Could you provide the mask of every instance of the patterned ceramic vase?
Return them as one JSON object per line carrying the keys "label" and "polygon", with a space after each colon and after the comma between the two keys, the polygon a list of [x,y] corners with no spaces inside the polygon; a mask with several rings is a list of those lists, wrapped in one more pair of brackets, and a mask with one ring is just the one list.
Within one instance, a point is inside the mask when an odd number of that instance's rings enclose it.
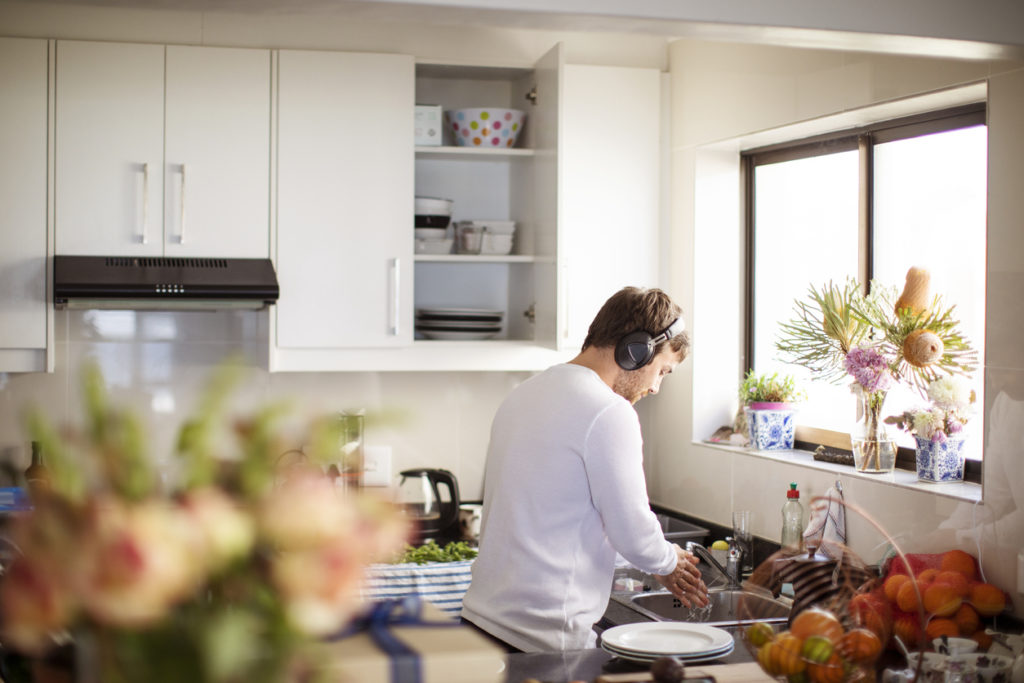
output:
{"label": "patterned ceramic vase", "polygon": [[755,402],[744,408],[750,436],[750,447],[759,450],[787,450],[793,448],[795,432],[795,415],[796,411],[791,404],[783,403],[763,403]]}
{"label": "patterned ceramic vase", "polygon": [[916,455],[916,464],[918,480],[923,482],[936,483],[959,482],[963,480],[965,456],[963,450],[964,438],[949,437],[942,443],[919,437],[915,437],[917,442]]}

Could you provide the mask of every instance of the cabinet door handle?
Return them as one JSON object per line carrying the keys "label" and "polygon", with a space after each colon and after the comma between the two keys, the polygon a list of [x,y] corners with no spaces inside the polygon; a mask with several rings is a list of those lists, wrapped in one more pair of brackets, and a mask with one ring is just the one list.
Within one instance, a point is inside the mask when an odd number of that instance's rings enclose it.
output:
{"label": "cabinet door handle", "polygon": [[400,259],[396,257],[391,260],[391,283],[392,289],[391,304],[392,308],[391,313],[391,334],[398,337],[400,322]]}
{"label": "cabinet door handle", "polygon": [[180,215],[179,244],[185,244],[186,216],[186,164],[181,164],[181,180],[180,203]]}
{"label": "cabinet door handle", "polygon": [[142,213],[140,229],[137,238],[139,242],[144,245],[148,243],[147,232],[149,209],[149,163],[145,162],[142,166]]}

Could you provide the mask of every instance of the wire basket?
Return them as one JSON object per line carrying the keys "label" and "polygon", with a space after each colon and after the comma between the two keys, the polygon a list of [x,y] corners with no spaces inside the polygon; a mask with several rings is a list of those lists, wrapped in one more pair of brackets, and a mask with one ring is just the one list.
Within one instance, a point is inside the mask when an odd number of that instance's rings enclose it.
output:
{"label": "wire basket", "polygon": [[784,583],[792,584],[795,598],[786,624],[752,623],[743,632],[744,643],[765,673],[785,683],[840,683],[876,680],[884,667],[911,668],[907,676],[918,680],[926,659],[924,654],[945,638],[956,637],[976,641],[980,650],[987,649],[984,619],[1005,610],[1009,598],[1001,590],[980,580],[976,558],[960,550],[929,554],[906,554],[880,524],[860,508],[835,497],[815,497],[810,505],[839,505],[869,522],[889,543],[894,553],[879,567],[869,566],[845,545],[833,543],[799,552],[783,550],[774,554],[759,565],[745,585],[739,608],[741,615],[754,616],[742,603],[746,599],[752,605],[767,592],[777,597]]}

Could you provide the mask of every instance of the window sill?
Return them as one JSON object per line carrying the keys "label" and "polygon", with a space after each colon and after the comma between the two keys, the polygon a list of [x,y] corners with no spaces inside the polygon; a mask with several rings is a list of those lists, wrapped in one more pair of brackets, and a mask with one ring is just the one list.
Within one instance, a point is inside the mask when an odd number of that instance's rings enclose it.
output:
{"label": "window sill", "polygon": [[714,450],[731,452],[750,457],[768,459],[806,468],[830,472],[848,477],[861,479],[882,485],[918,491],[969,502],[980,502],[982,498],[982,485],[968,482],[937,484],[924,483],[918,480],[915,472],[898,469],[889,474],[873,474],[859,473],[850,466],[814,460],[812,452],[801,450],[769,451],[757,451],[741,447],[695,440],[694,444]]}

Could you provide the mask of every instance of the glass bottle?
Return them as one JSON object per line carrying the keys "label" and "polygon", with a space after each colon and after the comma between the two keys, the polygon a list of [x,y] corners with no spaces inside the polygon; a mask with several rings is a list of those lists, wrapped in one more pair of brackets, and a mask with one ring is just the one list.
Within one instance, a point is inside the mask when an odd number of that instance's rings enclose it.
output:
{"label": "glass bottle", "polygon": [[797,483],[793,482],[786,493],[787,499],[782,508],[782,526],[781,545],[785,549],[801,551],[803,547],[804,517],[804,510],[799,498],[799,492],[797,488]]}
{"label": "glass bottle", "polygon": [[26,483],[30,498],[35,498],[35,492],[48,490],[50,486],[50,472],[43,460],[41,446],[39,442],[33,441],[31,444],[31,460],[30,464],[24,473]]}

